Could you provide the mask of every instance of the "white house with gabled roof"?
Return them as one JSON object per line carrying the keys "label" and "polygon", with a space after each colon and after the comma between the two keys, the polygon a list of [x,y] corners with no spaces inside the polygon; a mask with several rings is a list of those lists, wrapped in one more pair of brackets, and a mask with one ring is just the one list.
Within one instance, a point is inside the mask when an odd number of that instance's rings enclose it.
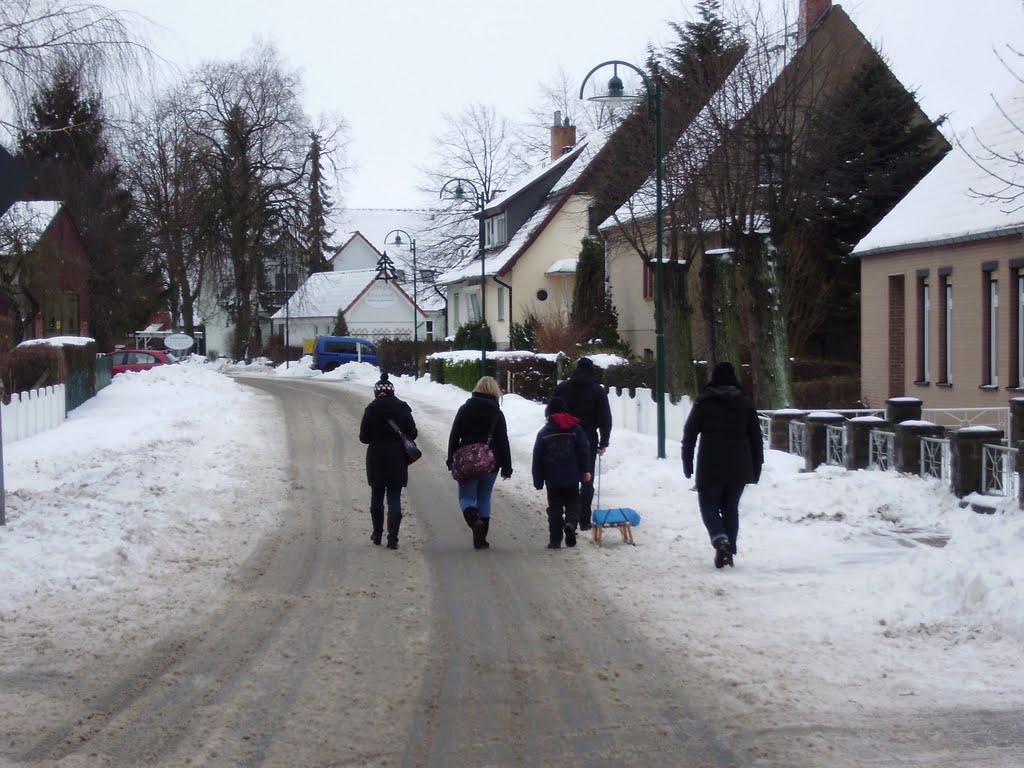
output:
{"label": "white house with gabled roof", "polygon": [[575,143],[575,128],[563,123],[556,112],[551,139],[552,159],[524,176],[515,185],[484,206],[486,242],[482,265],[478,254],[474,253],[437,278],[448,290],[448,323],[453,333],[460,325],[480,320],[483,312],[497,349],[509,348],[512,323],[523,323],[529,316],[561,322],[569,318],[575,281],[575,270],[584,237],[592,233],[591,197],[588,193],[589,173],[606,142],[606,135],[597,134]]}

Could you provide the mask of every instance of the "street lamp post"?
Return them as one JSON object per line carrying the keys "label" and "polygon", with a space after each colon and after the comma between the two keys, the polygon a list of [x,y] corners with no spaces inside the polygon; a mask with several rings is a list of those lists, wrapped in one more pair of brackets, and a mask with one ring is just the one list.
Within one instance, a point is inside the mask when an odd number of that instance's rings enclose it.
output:
{"label": "street lamp post", "polygon": [[472,189],[478,209],[479,218],[478,243],[478,257],[480,261],[481,311],[480,343],[481,353],[481,377],[485,376],[487,372],[486,358],[487,336],[486,311],[486,283],[485,260],[485,224],[484,217],[485,197],[471,181],[460,178],[452,178],[445,182],[440,191],[439,198],[443,198],[445,191],[453,183],[457,184],[452,193],[456,200],[467,200],[464,184]]}
{"label": "street lamp post", "polygon": [[640,76],[647,90],[649,113],[655,122],[655,216],[656,238],[655,283],[655,330],[656,386],[658,458],[666,458],[665,445],[666,436],[665,413],[665,378],[663,248],[663,103],[662,79],[656,70],[652,80],[643,70],[632,64],[619,60],[609,60],[596,65],[587,74],[580,87],[580,98],[584,99],[584,89],[588,80],[598,70],[609,65],[613,66],[613,75],[608,82],[607,94],[591,97],[590,100],[612,105],[640,100],[638,95],[625,95],[623,83],[617,73],[618,66],[624,66]]}
{"label": "street lamp post", "polygon": [[413,337],[414,377],[418,380],[419,372],[418,341],[418,303],[416,245],[415,239],[407,232],[401,229],[396,229],[386,233],[385,242],[392,234],[396,235],[391,243],[399,248],[403,245],[402,234],[408,239],[412,258],[413,288]]}

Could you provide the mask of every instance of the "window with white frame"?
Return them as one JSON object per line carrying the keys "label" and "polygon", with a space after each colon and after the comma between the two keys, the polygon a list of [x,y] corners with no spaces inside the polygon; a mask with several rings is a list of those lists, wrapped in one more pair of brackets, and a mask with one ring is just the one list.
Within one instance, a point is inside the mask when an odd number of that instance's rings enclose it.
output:
{"label": "window with white frame", "polygon": [[425,332],[427,341],[434,341],[434,322],[428,319],[425,323]]}
{"label": "window with white frame", "polygon": [[499,284],[497,287],[497,317],[498,321],[504,321],[506,318],[506,291],[505,287]]}
{"label": "window with white frame", "polygon": [[987,317],[986,316],[985,343],[986,356],[985,384],[992,386],[998,386],[998,368],[999,364],[998,343],[998,314],[999,302],[997,273],[994,268],[985,270]]}
{"label": "window with white frame", "polygon": [[931,358],[930,354],[931,338],[930,330],[931,324],[930,290],[927,270],[923,270],[918,273],[918,361],[917,382],[922,383],[931,382]]}
{"label": "window with white frame", "polygon": [[941,348],[942,358],[940,366],[941,367],[942,383],[952,384],[953,380],[952,350],[953,342],[952,336],[953,332],[953,287],[950,279],[951,275],[942,275],[942,297],[943,301],[942,314],[942,329]]}
{"label": "window with white frame", "polygon": [[460,324],[460,294],[454,292],[452,304],[452,327],[457,328]]}
{"label": "window with white frame", "polygon": [[480,295],[477,293],[471,293],[467,295],[467,322],[479,322],[481,318],[480,309]]}
{"label": "window with white frame", "polygon": [[485,220],[485,247],[491,248],[503,245],[507,243],[506,230],[506,214],[503,212]]}

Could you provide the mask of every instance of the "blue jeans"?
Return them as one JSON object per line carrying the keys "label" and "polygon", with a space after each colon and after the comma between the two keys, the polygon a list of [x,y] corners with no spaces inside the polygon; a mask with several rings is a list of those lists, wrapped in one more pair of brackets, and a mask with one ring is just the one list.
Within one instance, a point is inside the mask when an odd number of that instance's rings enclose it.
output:
{"label": "blue jeans", "polygon": [[371,498],[370,505],[371,509],[384,509],[385,496],[387,503],[387,509],[390,514],[401,514],[401,496],[402,488],[399,486],[371,486]]}
{"label": "blue jeans", "polygon": [[722,486],[716,486],[698,489],[698,501],[702,518],[712,544],[718,539],[726,538],[730,545],[730,549],[733,554],[737,553],[736,545],[739,524],[738,505],[745,487],[745,484],[729,484]]}
{"label": "blue jeans", "polygon": [[480,478],[468,480],[458,484],[458,495],[460,507],[463,511],[470,507],[476,508],[481,518],[488,519],[491,515],[491,496],[498,474],[497,470]]}

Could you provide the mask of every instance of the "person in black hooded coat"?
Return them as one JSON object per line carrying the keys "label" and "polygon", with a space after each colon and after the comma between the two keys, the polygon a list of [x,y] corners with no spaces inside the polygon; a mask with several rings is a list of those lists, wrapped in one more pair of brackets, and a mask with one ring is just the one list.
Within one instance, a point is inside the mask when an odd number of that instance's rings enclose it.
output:
{"label": "person in black hooded coat", "polygon": [[400,524],[402,519],[401,492],[408,482],[408,463],[402,439],[390,422],[394,423],[408,438],[415,440],[418,433],[409,405],[395,396],[393,386],[385,371],[374,387],[374,400],[367,405],[362,418],[359,437],[362,444],[367,444],[366,463],[367,481],[371,488],[370,508],[372,528],[371,539],[378,546],[383,535],[385,498],[387,503],[387,548],[397,549]]}
{"label": "person in black hooded coat", "polygon": [[701,442],[697,451],[696,482],[699,506],[703,521],[715,552],[715,566],[733,565],[739,526],[738,505],[746,484],[758,482],[764,458],[762,436],[758,415],[750,398],[742,392],[732,363],[722,362],[715,366],[711,379],[693,405],[684,427],[681,452],[685,477],[689,479],[694,473],[694,453],[699,435]]}
{"label": "person in black hooded coat", "polygon": [[569,378],[556,386],[552,397],[559,397],[565,401],[569,413],[578,418],[590,444],[589,472],[592,478],[581,483],[579,525],[581,530],[589,530],[591,525],[594,490],[594,476],[597,457],[604,454],[609,445],[612,426],[612,417],[607,393],[603,386],[595,380],[593,360],[584,356],[578,360],[574,371]]}

